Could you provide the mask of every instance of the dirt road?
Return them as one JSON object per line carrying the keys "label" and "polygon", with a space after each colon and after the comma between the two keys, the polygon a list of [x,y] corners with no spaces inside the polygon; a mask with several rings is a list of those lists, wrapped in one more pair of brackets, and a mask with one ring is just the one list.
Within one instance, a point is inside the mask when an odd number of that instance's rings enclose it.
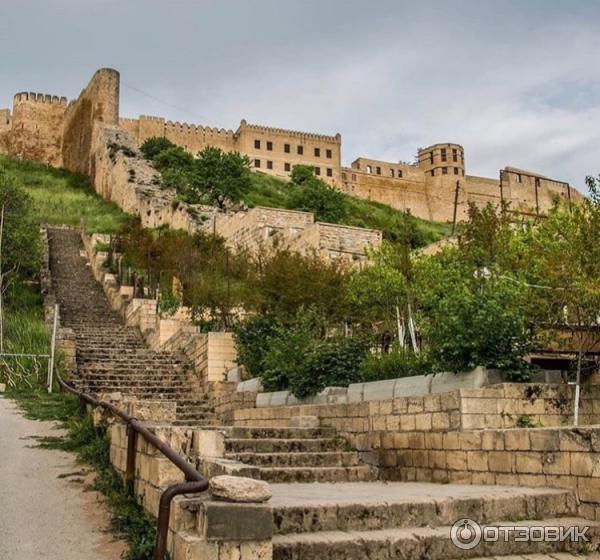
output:
{"label": "dirt road", "polygon": [[97,493],[85,491],[85,469],[75,463],[74,455],[59,451],[36,448],[36,438],[60,435],[53,422],[29,421],[23,417],[13,402],[0,397],[0,558],[4,560],[118,560],[123,549],[123,543],[115,542],[113,536],[106,532],[108,517]]}

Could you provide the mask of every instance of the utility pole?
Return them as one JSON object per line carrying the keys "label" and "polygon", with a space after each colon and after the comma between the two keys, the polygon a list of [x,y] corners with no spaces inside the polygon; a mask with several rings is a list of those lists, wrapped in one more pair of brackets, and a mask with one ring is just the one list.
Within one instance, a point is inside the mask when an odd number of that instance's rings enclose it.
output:
{"label": "utility pole", "polygon": [[453,218],[452,231],[452,235],[454,235],[456,226],[457,215],[458,195],[459,197],[460,182],[458,179],[456,182],[455,194],[454,199]]}

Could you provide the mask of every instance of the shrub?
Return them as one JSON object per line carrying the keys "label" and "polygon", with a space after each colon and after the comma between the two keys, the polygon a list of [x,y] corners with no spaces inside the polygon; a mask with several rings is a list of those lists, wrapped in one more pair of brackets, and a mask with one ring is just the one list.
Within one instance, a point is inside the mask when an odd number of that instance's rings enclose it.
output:
{"label": "shrub", "polygon": [[239,363],[244,365],[248,371],[253,376],[259,376],[264,368],[264,360],[269,348],[270,341],[276,336],[278,324],[273,317],[257,314],[250,317],[234,326],[234,338],[236,346]]}
{"label": "shrub", "polygon": [[316,220],[332,223],[340,223],[346,217],[345,198],[342,193],[315,176],[312,168],[305,166],[294,166],[291,176],[293,187],[288,203],[290,208],[314,213]]}
{"label": "shrub", "polygon": [[427,357],[421,353],[416,355],[411,351],[404,349],[395,347],[389,353],[375,354],[368,355],[361,365],[360,370],[361,378],[366,382],[406,377],[418,375],[423,375],[431,372],[431,365]]}
{"label": "shrub", "polygon": [[314,395],[329,386],[341,386],[345,387],[352,383],[360,381],[361,377],[360,366],[368,351],[368,344],[361,338],[335,337],[320,341],[314,341],[304,352],[302,367],[290,377],[290,383],[289,387],[295,396],[301,398]]}

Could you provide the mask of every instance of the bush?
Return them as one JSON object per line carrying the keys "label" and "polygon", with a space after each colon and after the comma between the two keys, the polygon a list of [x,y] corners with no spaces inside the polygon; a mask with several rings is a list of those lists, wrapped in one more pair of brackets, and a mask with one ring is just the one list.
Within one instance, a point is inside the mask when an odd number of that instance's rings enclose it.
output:
{"label": "bush", "polygon": [[416,355],[411,351],[395,347],[390,353],[374,354],[370,354],[362,363],[360,369],[361,378],[365,382],[399,378],[426,374],[431,372],[432,368],[428,358],[421,353]]}
{"label": "bush", "polygon": [[288,202],[290,208],[314,213],[317,221],[333,223],[341,223],[346,216],[345,199],[343,194],[320,179],[314,176],[312,168],[305,166],[294,166],[291,177],[294,186]]}
{"label": "bush", "polygon": [[301,398],[314,395],[329,386],[339,386],[346,387],[350,384],[361,380],[360,367],[368,351],[368,345],[363,339],[353,338],[336,337],[320,341],[313,341],[310,347],[306,348],[303,358],[303,366],[296,374],[290,378],[290,389],[296,397]]}
{"label": "bush", "polygon": [[271,339],[276,336],[278,324],[276,320],[269,316],[261,315],[254,315],[250,317],[234,326],[234,338],[236,346],[239,363],[244,365],[250,374],[255,377],[259,376],[264,368],[264,360],[267,353]]}
{"label": "bush", "polygon": [[146,140],[140,147],[140,149],[145,158],[151,161],[161,152],[167,150],[167,149],[176,147],[177,146],[165,137],[153,137]]}

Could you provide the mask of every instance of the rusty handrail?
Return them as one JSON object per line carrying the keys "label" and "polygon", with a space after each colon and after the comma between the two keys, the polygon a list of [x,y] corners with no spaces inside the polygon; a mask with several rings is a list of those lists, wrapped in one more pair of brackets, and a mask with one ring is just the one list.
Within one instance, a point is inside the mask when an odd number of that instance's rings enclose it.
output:
{"label": "rusty handrail", "polygon": [[200,473],[165,442],[160,439],[142,423],[110,403],[95,398],[76,389],[68,383],[57,373],[56,377],[60,387],[95,407],[100,407],[120,418],[128,425],[127,465],[125,478],[126,486],[129,490],[133,491],[135,472],[136,438],[139,434],[156,448],[180,470],[184,473],[186,482],[176,484],[169,487],[164,491],[160,498],[156,538],[153,556],[153,560],[164,560],[166,552],[169,523],[172,500],[179,495],[205,492],[210,484]]}

